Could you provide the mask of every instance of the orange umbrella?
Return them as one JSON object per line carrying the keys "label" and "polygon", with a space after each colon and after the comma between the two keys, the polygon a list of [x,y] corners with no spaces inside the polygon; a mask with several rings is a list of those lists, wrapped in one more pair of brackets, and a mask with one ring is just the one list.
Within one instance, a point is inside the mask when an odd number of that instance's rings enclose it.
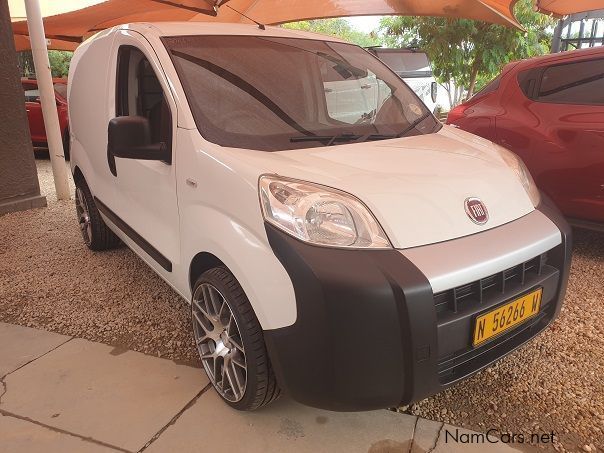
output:
{"label": "orange umbrella", "polygon": [[541,12],[547,14],[552,14],[559,17],[571,14],[596,10],[604,8],[604,0],[535,0],[537,9]]}
{"label": "orange umbrella", "polygon": [[[45,18],[44,23],[46,35],[49,39],[70,42],[79,42],[97,31],[128,22],[185,21],[251,22],[234,10],[236,10],[258,22],[269,25],[309,19],[367,15],[407,15],[438,16],[467,18],[520,27],[513,14],[513,6],[517,0],[108,0],[96,5],[67,13]],[[14,35],[27,35],[28,31],[26,21],[13,22]]]}

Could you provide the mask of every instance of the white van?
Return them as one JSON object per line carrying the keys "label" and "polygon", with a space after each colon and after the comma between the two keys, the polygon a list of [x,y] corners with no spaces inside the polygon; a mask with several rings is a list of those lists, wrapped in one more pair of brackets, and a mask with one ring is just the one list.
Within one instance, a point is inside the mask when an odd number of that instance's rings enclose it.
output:
{"label": "white van", "polygon": [[[542,331],[560,311],[569,271],[570,231],[557,210],[540,195],[524,165],[515,155],[488,141],[439,123],[397,75],[364,49],[335,39],[281,28],[201,23],[126,24],[99,33],[76,49],[69,74],[71,165],[76,185],[76,208],[83,239],[91,250],[104,250],[124,242],[191,304],[193,332],[204,369],[219,395],[235,409],[251,410],[271,402],[282,390],[304,404],[335,410],[361,410],[394,406],[422,399],[489,365]],[[358,84],[371,95],[336,102],[329,99],[329,90]]]}
{"label": "white van", "polygon": [[407,83],[426,105],[431,112],[434,112],[437,106],[438,85],[432,71],[429,59],[426,53],[419,50],[410,48],[399,49],[391,48],[371,47],[367,49],[374,54],[388,66]]}

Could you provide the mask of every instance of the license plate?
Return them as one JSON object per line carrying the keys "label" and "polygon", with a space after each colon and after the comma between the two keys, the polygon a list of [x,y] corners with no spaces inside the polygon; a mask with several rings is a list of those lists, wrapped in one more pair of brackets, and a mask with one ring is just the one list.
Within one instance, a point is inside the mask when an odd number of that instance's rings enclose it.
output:
{"label": "license plate", "polygon": [[541,303],[542,293],[542,288],[541,288],[514,300],[476,318],[473,339],[473,346],[477,346],[498,335],[513,328],[539,312]]}

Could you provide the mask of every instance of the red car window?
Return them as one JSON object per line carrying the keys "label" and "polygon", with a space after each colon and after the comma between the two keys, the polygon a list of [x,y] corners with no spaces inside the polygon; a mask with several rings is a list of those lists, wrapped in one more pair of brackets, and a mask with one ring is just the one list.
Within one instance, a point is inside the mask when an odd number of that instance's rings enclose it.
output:
{"label": "red car window", "polygon": [[577,104],[604,105],[604,59],[594,59],[580,62],[551,66],[545,69],[542,76],[537,97],[538,102]]}
{"label": "red car window", "polygon": [[39,91],[36,85],[30,84],[26,84],[28,85],[23,85],[24,93],[26,102],[36,102],[38,99],[40,95]]}
{"label": "red car window", "polygon": [[64,99],[67,99],[67,85],[63,83],[55,83],[54,85],[54,89],[56,93]]}

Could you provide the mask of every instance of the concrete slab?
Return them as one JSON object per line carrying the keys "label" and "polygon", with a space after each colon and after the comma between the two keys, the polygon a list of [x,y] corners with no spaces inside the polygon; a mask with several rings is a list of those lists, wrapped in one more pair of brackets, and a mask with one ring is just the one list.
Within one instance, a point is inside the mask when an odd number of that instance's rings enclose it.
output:
{"label": "concrete slab", "polygon": [[70,337],[36,329],[4,323],[0,323],[0,378],[12,372],[20,367],[54,349],[58,346],[68,341]]}
{"label": "concrete slab", "polygon": [[10,374],[4,379],[6,391],[0,402],[0,410],[20,415],[41,423],[131,451],[139,450],[200,392],[209,383],[202,370],[177,364],[173,362],[84,340],[74,339],[43,357]]}
{"label": "concrete slab", "polygon": [[412,448],[410,453],[422,453],[433,450],[436,446],[443,423],[435,421],[419,418],[417,422],[414,435]]}
{"label": "concrete slab", "polygon": [[0,434],[1,432],[0,453],[63,453],[67,452],[90,453],[114,453],[119,451],[60,432],[22,420],[7,416],[0,416]]}
{"label": "concrete slab", "polygon": [[180,453],[206,451],[231,453],[241,451],[248,453],[285,452],[333,452],[408,453],[413,433],[416,417],[383,410],[358,413],[337,413],[306,407],[284,398],[257,412],[245,413],[235,411],[222,402],[212,388],[206,392],[171,426],[154,442],[146,449],[144,453],[162,453],[175,450]]}
{"label": "concrete slab", "polygon": [[522,446],[522,450],[512,445],[508,445],[502,442],[498,442],[495,436],[489,436],[490,442],[486,439],[484,434],[433,421],[419,418],[417,422],[411,453],[424,453],[428,451],[435,453],[480,453],[484,452],[493,453],[514,453],[520,451],[526,452],[531,451],[538,451],[535,447],[527,446]]}

